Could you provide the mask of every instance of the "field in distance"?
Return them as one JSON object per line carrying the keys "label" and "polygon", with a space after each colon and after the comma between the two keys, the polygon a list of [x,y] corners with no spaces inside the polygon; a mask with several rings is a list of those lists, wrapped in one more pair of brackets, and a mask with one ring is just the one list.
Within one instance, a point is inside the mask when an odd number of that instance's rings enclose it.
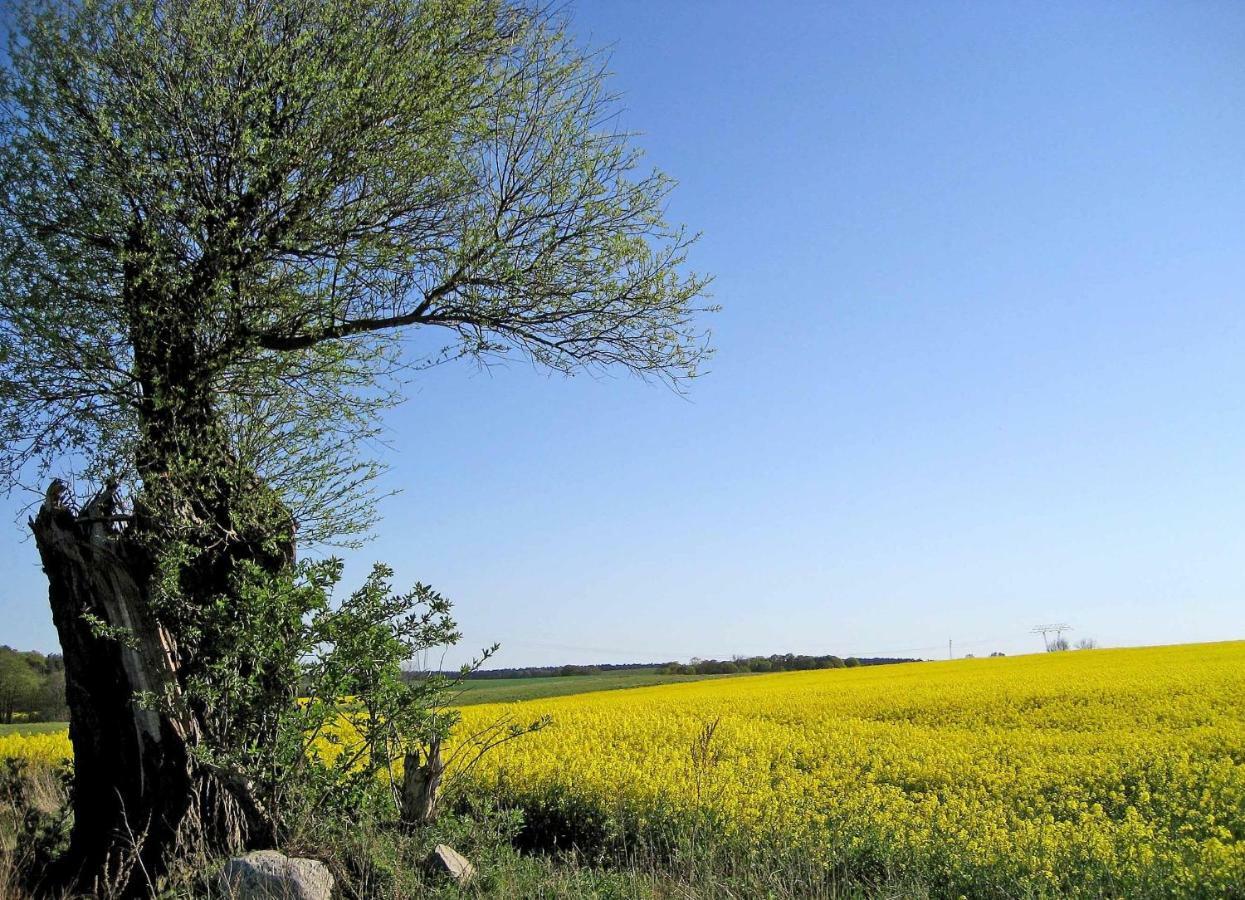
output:
{"label": "field in distance", "polygon": [[0,736],[19,734],[40,734],[67,730],[68,723],[64,722],[15,722],[10,724],[0,724]]}
{"label": "field in distance", "polygon": [[[659,673],[656,667],[567,676],[542,676],[538,677],[470,679],[454,691],[454,705],[467,706],[488,703],[507,703],[593,692],[660,685],[737,676],[669,675]],[[39,734],[64,731],[68,727],[66,722],[17,722],[10,724],[0,724],[0,736],[20,734]]]}
{"label": "field in distance", "polygon": [[480,678],[466,681],[456,690],[455,705],[465,706],[489,703],[505,703],[628,688],[644,687],[733,676],[661,675],[655,667],[650,669],[636,669],[567,676],[547,676],[523,678]]}

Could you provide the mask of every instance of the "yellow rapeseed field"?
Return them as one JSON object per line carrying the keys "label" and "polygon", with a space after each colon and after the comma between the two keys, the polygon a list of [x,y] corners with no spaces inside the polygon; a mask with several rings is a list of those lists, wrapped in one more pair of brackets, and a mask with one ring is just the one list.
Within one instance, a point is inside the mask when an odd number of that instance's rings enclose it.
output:
{"label": "yellow rapeseed field", "polygon": [[661,846],[706,833],[745,854],[791,852],[848,876],[921,882],[940,892],[1001,895],[1245,896],[1245,642],[1140,649],[1105,650],[754,676],[464,709],[464,724],[475,727],[500,716],[550,714],[555,726],[493,752],[472,772],[477,785],[526,808],[531,819],[574,835],[620,833]]}
{"label": "yellow rapeseed field", "polygon": [[[464,708],[462,734],[506,718],[524,722],[548,714],[553,726],[495,750],[470,771],[469,788],[524,808],[531,829],[553,839],[672,852],[709,843],[739,858],[780,863],[785,858],[851,878],[925,885],[935,894],[1030,896],[1176,896],[1245,897],[1245,642],[1138,649],[1106,650],[741,677]],[[62,758],[69,752],[65,735],[0,736],[0,757]]]}
{"label": "yellow rapeseed field", "polygon": [[67,731],[45,733],[0,735],[0,759],[18,758],[30,763],[54,764],[68,759],[73,755]]}

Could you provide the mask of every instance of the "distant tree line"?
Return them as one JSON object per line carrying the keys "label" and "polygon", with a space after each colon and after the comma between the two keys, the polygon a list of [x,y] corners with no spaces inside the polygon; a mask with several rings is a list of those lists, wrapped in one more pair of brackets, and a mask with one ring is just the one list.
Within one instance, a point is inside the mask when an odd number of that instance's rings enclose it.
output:
{"label": "distant tree line", "polygon": [[[581,676],[617,671],[657,670],[661,664],[651,663],[606,664],[581,665],[577,664],[512,668],[482,669],[466,673],[465,678],[471,680],[507,679],[527,678]],[[408,680],[422,679],[427,676],[426,672],[411,671],[407,673]],[[460,677],[463,673],[456,670],[439,673],[448,676]]]}
{"label": "distant tree line", "polygon": [[10,724],[16,721],[62,721],[68,718],[65,696],[65,668],[63,658],[58,654],[46,655],[33,651],[19,651],[7,646],[0,646],[0,723]]}
{"label": "distant tree line", "polygon": [[[647,671],[668,675],[702,675],[794,671],[914,662],[908,658],[869,658],[799,655],[787,653],[752,657],[736,657],[730,660],[718,660],[694,658],[687,665],[677,662],[580,665],[576,664],[479,670],[467,673],[445,672],[440,674],[475,680],[583,676],[618,671]],[[412,671],[405,674],[408,680],[427,678],[428,672]]]}
{"label": "distant tree line", "polygon": [[775,672],[843,668],[862,666],[892,664],[917,661],[909,658],[865,658],[849,657],[844,659],[834,655],[813,656],[787,653],[768,656],[736,657],[730,660],[692,659],[688,665],[670,661],[659,668],[661,674],[693,675],[710,675],[755,672]]}
{"label": "distant tree line", "polygon": [[581,676],[599,674],[604,672],[653,668],[653,664],[613,664],[591,665],[567,664],[556,666],[480,670],[468,674],[467,679],[477,680]]}

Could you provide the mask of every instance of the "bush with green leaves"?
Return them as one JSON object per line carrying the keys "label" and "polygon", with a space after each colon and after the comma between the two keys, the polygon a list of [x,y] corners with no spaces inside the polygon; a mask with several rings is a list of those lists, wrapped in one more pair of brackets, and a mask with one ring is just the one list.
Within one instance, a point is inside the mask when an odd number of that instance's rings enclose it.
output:
{"label": "bush with green leaves", "polygon": [[[430,671],[412,679],[410,668],[430,651],[454,645],[460,638],[447,598],[421,582],[405,593],[394,592],[390,567],[377,563],[360,588],[336,603],[333,596],[343,573],[340,559],[304,562],[278,577],[252,566],[240,567],[232,595],[236,601],[217,610],[230,624],[214,623],[214,630],[233,636],[228,651],[190,682],[180,700],[198,708],[209,732],[195,748],[200,762],[228,778],[248,781],[274,841],[279,841],[298,823],[318,814],[345,817],[390,815],[396,807],[397,764],[410,749],[428,747],[445,739],[458,717],[446,704],[455,685],[496,651],[488,647],[456,676]],[[272,685],[299,684],[298,697],[272,689]],[[239,717],[248,719],[248,727],[238,727]],[[169,702],[152,695],[148,703]]]}

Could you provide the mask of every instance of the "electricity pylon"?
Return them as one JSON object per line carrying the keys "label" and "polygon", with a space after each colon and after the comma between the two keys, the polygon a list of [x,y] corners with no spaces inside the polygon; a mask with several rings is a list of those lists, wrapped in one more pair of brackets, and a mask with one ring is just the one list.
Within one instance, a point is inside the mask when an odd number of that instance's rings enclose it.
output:
{"label": "electricity pylon", "polygon": [[1049,632],[1056,634],[1056,646],[1062,639],[1062,635],[1064,631],[1073,630],[1071,626],[1065,623],[1057,623],[1037,626],[1032,629],[1031,633],[1042,635],[1046,651],[1048,652],[1052,649],[1052,644],[1048,637]]}

